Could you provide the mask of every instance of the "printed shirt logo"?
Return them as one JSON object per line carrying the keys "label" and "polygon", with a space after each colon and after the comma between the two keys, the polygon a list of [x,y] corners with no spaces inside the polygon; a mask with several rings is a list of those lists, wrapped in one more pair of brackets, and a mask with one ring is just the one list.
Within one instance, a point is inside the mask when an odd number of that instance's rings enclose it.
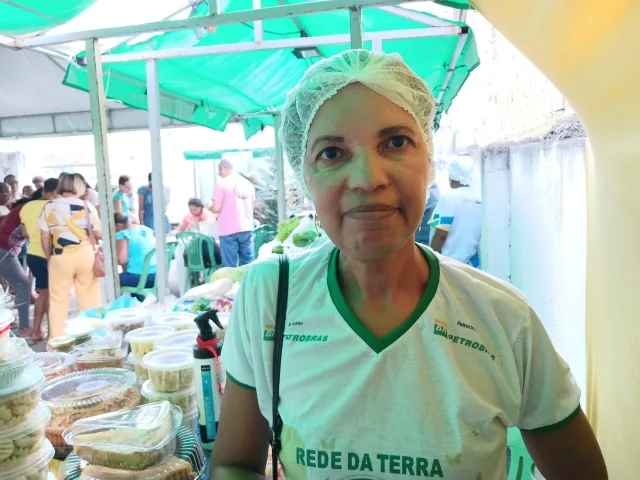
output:
{"label": "printed shirt logo", "polygon": [[[329,339],[328,335],[316,335],[294,334],[284,333],[284,339],[289,341],[306,343],[315,342],[325,342]],[[271,324],[266,324],[263,333],[263,341],[275,342],[275,325]]]}
{"label": "printed shirt logo", "polygon": [[[435,319],[433,334],[444,337],[453,343],[458,344],[471,349],[488,354],[493,361],[495,361],[495,356],[491,354],[484,345],[477,341],[465,338],[465,337],[449,334],[447,322],[437,319]],[[475,331],[475,328],[469,325],[458,322],[458,325],[471,330]]]}

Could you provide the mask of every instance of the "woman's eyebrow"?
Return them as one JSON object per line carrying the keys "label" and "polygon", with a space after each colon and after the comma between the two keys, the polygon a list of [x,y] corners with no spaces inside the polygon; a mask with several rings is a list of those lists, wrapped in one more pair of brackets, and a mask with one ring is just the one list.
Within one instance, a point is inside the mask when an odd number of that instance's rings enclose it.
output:
{"label": "woman's eyebrow", "polygon": [[403,125],[395,125],[397,126],[392,126],[381,129],[378,133],[378,137],[384,137],[392,135],[396,135],[402,133],[407,133],[415,135],[415,132],[410,127]]}
{"label": "woman's eyebrow", "polygon": [[344,137],[336,136],[327,135],[323,136],[320,136],[315,139],[312,145],[312,150],[320,143],[325,142],[342,143],[346,142],[345,141]]}

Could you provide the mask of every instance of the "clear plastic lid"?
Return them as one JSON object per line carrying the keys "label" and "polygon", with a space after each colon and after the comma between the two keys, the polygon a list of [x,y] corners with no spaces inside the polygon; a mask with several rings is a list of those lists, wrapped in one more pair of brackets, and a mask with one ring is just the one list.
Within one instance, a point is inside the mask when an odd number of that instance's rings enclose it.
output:
{"label": "clear plastic lid", "polygon": [[170,448],[165,449],[177,436],[183,417],[181,409],[166,401],[162,401],[83,419],[77,421],[62,434],[66,443],[73,446],[79,456],[90,463],[109,467],[136,470],[141,470],[161,461],[175,449],[175,443]]}
{"label": "clear plastic lid", "polygon": [[142,366],[150,370],[159,371],[172,371],[186,369],[190,369],[193,364],[193,356],[192,352],[183,348],[165,348],[167,349],[157,350],[147,353],[142,360]]}
{"label": "clear plastic lid", "polygon": [[191,350],[196,343],[196,338],[200,332],[196,329],[189,329],[164,335],[154,341],[154,349],[160,350],[170,348],[181,348]]}
{"label": "clear plastic lid", "polygon": [[120,331],[113,331],[101,336],[92,336],[90,340],[84,343],[79,345],[72,352],[80,358],[87,359],[106,359],[115,357],[122,358],[124,357],[122,350],[123,333]]}
{"label": "clear plastic lid", "polygon": [[7,374],[23,368],[30,362],[34,355],[34,353],[29,347],[27,343],[24,339],[16,337],[8,337],[6,338],[0,338],[0,377],[3,377]]}
{"label": "clear plastic lid", "polygon": [[46,377],[54,374],[66,368],[71,368],[74,363],[74,357],[68,353],[60,352],[44,352],[40,353],[36,353],[31,364],[41,369]]}
{"label": "clear plastic lid", "polygon": [[47,384],[41,393],[41,399],[52,409],[72,408],[83,408],[100,403],[107,399],[120,394],[125,390],[136,384],[135,374],[125,369],[113,368],[105,368],[103,369],[87,370],[66,375],[58,378]]}
{"label": "clear plastic lid", "polygon": [[71,336],[61,336],[55,337],[50,339],[47,344],[47,348],[53,350],[64,348],[72,348],[75,341],[75,338]]}
{"label": "clear plastic lid", "polygon": [[175,332],[175,330],[173,327],[165,326],[152,326],[137,329],[130,332],[126,335],[125,339],[131,343],[148,342],[153,342],[159,338],[165,335]]}
{"label": "clear plastic lid", "polygon": [[33,366],[28,366],[20,377],[12,384],[7,386],[5,385],[0,386],[0,402],[6,402],[14,398],[25,394],[37,388],[40,388],[44,382],[44,376],[41,369]]}
{"label": "clear plastic lid", "polygon": [[47,423],[51,420],[51,414],[48,408],[45,404],[41,403],[30,413],[26,420],[10,428],[4,428],[0,429],[0,444],[6,443],[15,439],[23,437],[32,433],[45,427]]}
{"label": "clear plastic lid", "polygon": [[107,313],[104,319],[106,324],[119,325],[123,325],[136,324],[148,322],[151,318],[149,311],[143,308],[137,308],[126,308],[114,310]]}
{"label": "clear plastic lid", "polygon": [[169,313],[163,314],[154,317],[152,321],[155,326],[170,326],[178,330],[185,330],[195,328],[194,320],[197,315],[187,312],[173,312]]}
{"label": "clear plastic lid", "polygon": [[[11,468],[0,470],[0,480],[12,480],[37,479],[46,478],[46,469],[53,458],[55,452],[53,447],[48,440],[44,440],[40,449],[26,457],[23,461]],[[44,475],[38,473],[42,470],[45,472]]]}
{"label": "clear plastic lid", "polygon": [[139,359],[132,351],[127,357],[126,362],[129,364],[136,366],[141,364],[141,359]]}
{"label": "clear plastic lid", "polygon": [[76,338],[86,337],[90,336],[94,330],[94,328],[91,324],[76,322],[66,324],[64,332],[66,336],[70,336]]}

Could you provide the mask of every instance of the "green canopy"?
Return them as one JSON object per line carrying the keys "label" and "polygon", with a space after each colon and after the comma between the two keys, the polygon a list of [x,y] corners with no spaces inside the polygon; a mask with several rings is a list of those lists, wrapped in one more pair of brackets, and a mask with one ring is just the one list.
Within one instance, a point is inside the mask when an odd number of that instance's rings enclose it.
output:
{"label": "green canopy", "polygon": [[[316,59],[298,58],[292,49],[281,49],[158,60],[161,97],[161,112],[164,116],[188,123],[200,125],[223,131],[228,122],[238,116],[258,113],[282,107],[288,92]],[[399,52],[405,60],[429,85],[437,96],[444,82],[460,37],[456,36],[434,36],[402,40],[384,40],[383,47],[386,52]],[[174,48],[252,42],[254,37],[252,24],[234,24],[208,29],[172,31],[142,41],[122,44],[110,50],[112,54],[136,52]],[[349,18],[347,10],[312,15],[263,21],[264,40],[291,39],[306,35],[312,36],[349,33]],[[107,97],[134,108],[147,109],[145,61],[104,64],[104,83]],[[474,35],[469,29],[466,41],[440,102],[438,117],[448,109],[470,73],[479,63]],[[365,32],[430,28],[423,24],[376,8],[363,9],[363,24]],[[78,63],[68,67],[63,84],[83,90],[88,90],[87,72],[80,54]],[[272,121],[271,117],[257,117],[242,120],[247,138]],[[252,9],[252,0],[228,0],[224,12]],[[350,47],[346,44],[318,48],[323,57],[328,57]],[[416,14],[455,26],[469,27],[464,24],[438,18],[426,13],[416,12]],[[263,0],[263,7],[279,6],[283,0]],[[192,15],[207,15],[207,5],[202,3]],[[289,4],[305,2],[308,0],[286,0]],[[372,48],[370,41],[365,43],[365,48]]]}
{"label": "green canopy", "polygon": [[275,152],[274,148],[257,148],[253,149],[223,149],[217,150],[195,151],[184,151],[183,153],[185,160],[217,160],[222,159],[225,154],[242,153],[251,154],[251,158],[259,158],[267,156],[274,156]]}
{"label": "green canopy", "polygon": [[65,23],[80,14],[93,4],[97,0],[12,0],[8,2],[0,1],[0,34],[11,36],[21,35],[50,29]]}
{"label": "green canopy", "polygon": [[441,5],[458,9],[472,9],[473,7],[468,0],[435,0],[435,3],[441,4]]}

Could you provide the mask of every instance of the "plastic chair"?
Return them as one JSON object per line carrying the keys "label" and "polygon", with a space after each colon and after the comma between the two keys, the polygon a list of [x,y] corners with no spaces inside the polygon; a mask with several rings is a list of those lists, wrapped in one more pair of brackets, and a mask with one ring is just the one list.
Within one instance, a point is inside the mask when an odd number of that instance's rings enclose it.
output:
{"label": "plastic chair", "polygon": [[507,434],[507,447],[510,453],[510,464],[508,476],[508,480],[529,480],[534,478],[535,465],[526,448],[519,429],[515,428],[509,428]]}
{"label": "plastic chair", "polygon": [[270,226],[266,225],[261,225],[253,230],[254,241],[255,257],[256,259],[258,256],[259,250],[261,246],[275,238],[276,233]]}
{"label": "plastic chair", "polygon": [[[186,268],[185,291],[189,289],[193,280],[200,282],[201,273],[206,280],[212,273],[220,267],[215,260],[215,248],[213,238],[203,234],[195,232],[183,232],[177,234],[176,238],[178,242],[183,248],[186,255]],[[211,268],[206,266],[203,252],[206,247],[212,264]]]}
{"label": "plastic chair", "polygon": [[[156,255],[156,249],[152,249],[145,257],[142,274],[140,275],[140,279],[137,286],[134,287],[126,286],[121,287],[121,292],[144,297],[150,294],[153,294],[157,296],[158,287],[157,282],[157,276],[155,276],[153,285],[151,287],[147,287],[147,280],[149,273],[149,269],[151,261]],[[177,245],[177,242],[167,242],[167,273],[169,269],[170,264],[173,259]]]}

